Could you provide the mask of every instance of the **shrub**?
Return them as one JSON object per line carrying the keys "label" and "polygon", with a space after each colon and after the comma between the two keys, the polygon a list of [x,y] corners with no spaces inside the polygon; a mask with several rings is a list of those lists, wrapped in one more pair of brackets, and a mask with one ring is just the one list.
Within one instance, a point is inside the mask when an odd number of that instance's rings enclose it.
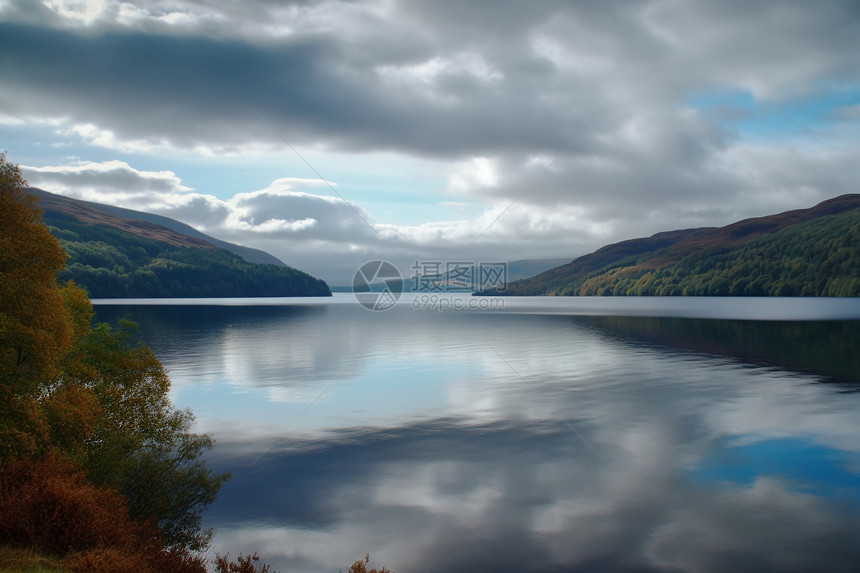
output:
{"label": "shrub", "polygon": [[129,520],[123,498],[117,493],[94,486],[87,482],[86,473],[79,467],[53,455],[39,461],[25,460],[10,462],[0,470],[0,536],[12,543],[28,547],[49,555],[64,555],[73,551],[83,551],[102,546],[134,546],[136,537],[133,523]]}
{"label": "shrub", "polygon": [[41,460],[21,460],[10,462],[0,469],[0,540],[45,554],[66,557],[65,567],[73,571],[92,573],[206,573],[205,560],[183,549],[168,549],[156,529],[149,524],[136,522],[129,517],[124,498],[116,492],[89,484],[84,470],[78,465],[53,454]]}
{"label": "shrub", "polygon": [[348,573],[393,573],[385,567],[378,569],[374,568],[369,570],[366,568],[370,561],[370,557],[367,553],[364,560],[358,560],[351,565],[348,570]]}
{"label": "shrub", "polygon": [[204,558],[192,555],[184,549],[176,549],[166,550],[155,548],[149,551],[139,550],[135,553],[131,553],[115,548],[96,548],[86,552],[72,554],[66,561],[66,568],[79,573],[206,573],[206,562]]}

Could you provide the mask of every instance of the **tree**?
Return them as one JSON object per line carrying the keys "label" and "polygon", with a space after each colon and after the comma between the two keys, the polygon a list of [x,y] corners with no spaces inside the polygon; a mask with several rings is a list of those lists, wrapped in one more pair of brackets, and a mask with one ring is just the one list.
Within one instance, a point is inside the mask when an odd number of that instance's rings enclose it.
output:
{"label": "tree", "polygon": [[12,456],[37,453],[48,440],[48,427],[37,405],[44,381],[57,373],[57,366],[71,347],[73,332],[72,322],[65,308],[63,294],[57,283],[56,274],[65,264],[65,256],[59,244],[40,221],[40,214],[34,205],[33,198],[23,193],[27,184],[17,166],[7,162],[5,153],[0,153],[0,463]]}
{"label": "tree", "polygon": [[169,546],[200,550],[208,545],[212,532],[201,530],[202,510],[214,501],[221,486],[229,478],[229,474],[215,474],[204,463],[200,456],[213,445],[210,436],[191,433],[194,416],[189,410],[176,410],[168,397],[170,381],[162,365],[148,347],[130,344],[136,325],[123,320],[118,329],[102,323],[91,329],[68,359],[67,378],[91,390],[98,400],[101,412],[90,437],[85,441],[86,457],[85,464],[94,483],[119,490],[127,498],[130,516],[141,520],[153,518]]}
{"label": "tree", "polygon": [[129,343],[134,334],[132,322],[115,329],[103,324],[91,329],[92,308],[87,295],[72,283],[60,287],[56,275],[65,265],[65,253],[41,220],[32,198],[24,193],[26,184],[17,165],[7,162],[5,154],[0,154],[0,467],[20,459],[37,459],[56,453],[83,465],[92,484],[119,492],[127,499],[129,516],[140,521],[153,521],[169,548],[198,550],[205,547],[212,534],[201,530],[201,510],[211,503],[230,474],[215,475],[203,462],[202,453],[213,444],[209,436],[191,433],[193,414],[174,408],[168,397],[170,382],[161,364],[149,348]]}
{"label": "tree", "polygon": [[0,332],[2,336],[0,370],[5,382],[39,378],[51,373],[70,346],[71,336],[61,292],[57,284],[56,273],[65,266],[66,257],[58,242],[41,221],[32,196],[26,195],[23,190],[27,185],[17,165],[9,164],[3,152],[0,156],[0,281]]}

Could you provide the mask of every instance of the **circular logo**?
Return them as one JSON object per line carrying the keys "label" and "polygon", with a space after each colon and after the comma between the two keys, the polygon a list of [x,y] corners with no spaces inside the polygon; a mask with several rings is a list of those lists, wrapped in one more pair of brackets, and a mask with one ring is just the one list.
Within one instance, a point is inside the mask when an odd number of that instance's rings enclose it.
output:
{"label": "circular logo", "polygon": [[361,305],[370,310],[377,311],[387,310],[395,305],[399,299],[403,289],[403,283],[401,275],[394,265],[386,261],[375,260],[367,262],[357,269],[353,279],[353,293],[356,299]]}

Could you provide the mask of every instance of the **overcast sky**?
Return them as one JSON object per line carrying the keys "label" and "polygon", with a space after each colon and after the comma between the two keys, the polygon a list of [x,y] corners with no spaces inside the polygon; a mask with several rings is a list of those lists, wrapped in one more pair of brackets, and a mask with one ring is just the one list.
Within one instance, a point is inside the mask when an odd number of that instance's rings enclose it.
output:
{"label": "overcast sky", "polygon": [[543,2],[416,0],[290,2],[271,0],[155,0],[129,3],[106,0],[0,0],[0,148],[22,167],[30,184],[50,191],[174,217],[218,238],[262,249],[333,284],[348,284],[359,264],[372,259],[391,259],[405,274],[412,260],[487,261],[580,256],[610,242],[686,227],[723,225],[742,218],[810,206],[829,197],[856,192],[860,174],[860,6],[856,0],[695,1],[652,0]]}

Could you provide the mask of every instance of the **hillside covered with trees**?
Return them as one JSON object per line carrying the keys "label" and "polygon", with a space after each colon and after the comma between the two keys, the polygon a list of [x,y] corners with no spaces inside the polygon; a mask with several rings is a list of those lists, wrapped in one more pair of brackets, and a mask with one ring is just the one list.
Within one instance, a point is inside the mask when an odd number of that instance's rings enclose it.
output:
{"label": "hillside covered with trees", "polygon": [[240,256],[205,240],[205,235],[190,236],[148,221],[131,219],[101,210],[94,204],[40,192],[38,206],[43,213],[43,220],[69,257],[66,267],[59,272],[60,281],[72,280],[94,298],[161,297],[185,297],[330,296],[331,292],[325,282],[292,267],[246,261]]}
{"label": "hillside covered with trees", "polygon": [[725,227],[679,230],[614,244],[527,279],[510,283],[504,292],[489,291],[481,294],[583,296],[629,296],[642,295],[665,296],[860,296],[860,194],[836,197],[811,208],[741,221]]}

